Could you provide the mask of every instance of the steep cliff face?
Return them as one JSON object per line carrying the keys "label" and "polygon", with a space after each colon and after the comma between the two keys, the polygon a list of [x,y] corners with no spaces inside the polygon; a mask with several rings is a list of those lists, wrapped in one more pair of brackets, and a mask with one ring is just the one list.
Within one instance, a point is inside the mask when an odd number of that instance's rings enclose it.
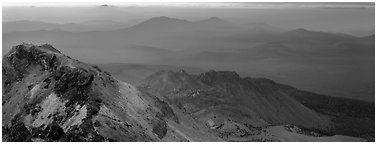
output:
{"label": "steep cliff face", "polygon": [[[167,125],[165,119],[166,114],[162,114],[161,107],[152,106],[151,101],[133,86],[112,78],[110,74],[102,71],[98,67],[85,64],[70,58],[61,53],[50,45],[43,45],[39,46],[28,44],[21,44],[12,48],[12,50],[3,57],[3,90],[2,115],[3,141],[157,141],[163,138],[167,132]],[[174,117],[174,114],[170,114],[169,117]]]}

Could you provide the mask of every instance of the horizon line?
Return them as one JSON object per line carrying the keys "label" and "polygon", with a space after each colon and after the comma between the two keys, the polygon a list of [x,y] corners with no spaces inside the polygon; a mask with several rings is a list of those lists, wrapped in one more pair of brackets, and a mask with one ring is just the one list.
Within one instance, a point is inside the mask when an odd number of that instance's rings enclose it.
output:
{"label": "horizon line", "polygon": [[273,9],[296,8],[374,8],[375,6],[373,2],[22,2],[24,3],[16,2],[3,2],[3,7],[30,7],[35,8],[58,7],[106,7],[113,8],[120,7],[118,8],[131,7],[141,7],[139,8],[148,7],[161,7],[184,8],[226,8],[263,9]]}

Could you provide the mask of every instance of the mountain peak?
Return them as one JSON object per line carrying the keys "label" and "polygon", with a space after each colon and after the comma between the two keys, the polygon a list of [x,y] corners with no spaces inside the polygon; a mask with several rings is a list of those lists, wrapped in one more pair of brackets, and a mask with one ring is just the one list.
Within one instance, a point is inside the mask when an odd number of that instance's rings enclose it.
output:
{"label": "mountain peak", "polygon": [[23,51],[30,51],[30,49],[37,49],[42,52],[51,53],[57,53],[61,54],[61,52],[53,47],[52,45],[48,44],[41,45],[39,46],[28,43],[23,42],[23,43],[20,44],[13,47],[12,46],[12,50],[9,52],[12,53],[18,52],[22,50]]}
{"label": "mountain peak", "polygon": [[[174,18],[170,18],[166,16],[161,16],[159,17],[153,17],[156,19],[172,19]],[[152,19],[153,19],[153,18],[152,17]]]}
{"label": "mountain peak", "polygon": [[[166,122],[162,119],[163,115],[151,103],[142,99],[149,96],[144,96],[132,85],[116,80],[108,73],[103,71],[97,67],[73,59],[63,54],[48,44],[39,46],[31,44],[24,43],[13,47],[11,52],[4,56],[2,65],[3,69],[3,114],[3,140],[8,141],[124,141],[156,141],[165,136],[167,131]],[[127,113],[131,109],[138,112],[134,114]]]}
{"label": "mountain peak", "polygon": [[294,30],[292,30],[292,32],[303,33],[307,33],[312,32],[308,30],[303,28],[298,28]]}
{"label": "mountain peak", "polygon": [[136,29],[144,31],[157,30],[162,30],[175,28],[183,26],[189,23],[189,21],[181,19],[171,18],[165,16],[161,16],[159,17],[154,17],[147,20],[127,29],[131,30],[135,30]]}
{"label": "mountain peak", "polygon": [[213,21],[224,21],[224,20],[218,17],[211,17],[206,20]]}
{"label": "mountain peak", "polygon": [[101,5],[97,7],[102,8],[107,8],[116,7],[114,5],[104,4]]}

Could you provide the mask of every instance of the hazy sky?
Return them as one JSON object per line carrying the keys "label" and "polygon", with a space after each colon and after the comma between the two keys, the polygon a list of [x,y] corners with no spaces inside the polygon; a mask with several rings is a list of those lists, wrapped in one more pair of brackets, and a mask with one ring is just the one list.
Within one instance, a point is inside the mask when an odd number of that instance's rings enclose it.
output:
{"label": "hazy sky", "polygon": [[46,3],[19,3],[13,2],[4,3],[3,8],[3,21],[26,20],[32,20],[61,23],[78,22],[94,20],[109,20],[126,22],[131,21],[140,21],[148,19],[152,17],[165,16],[190,20],[199,20],[211,17],[216,16],[235,23],[264,22],[274,26],[291,29],[300,28],[304,28],[312,30],[323,31],[339,32],[361,36],[369,35],[374,33],[375,18],[374,9],[374,3],[118,3],[120,2],[106,3],[111,7],[99,7],[102,3]]}

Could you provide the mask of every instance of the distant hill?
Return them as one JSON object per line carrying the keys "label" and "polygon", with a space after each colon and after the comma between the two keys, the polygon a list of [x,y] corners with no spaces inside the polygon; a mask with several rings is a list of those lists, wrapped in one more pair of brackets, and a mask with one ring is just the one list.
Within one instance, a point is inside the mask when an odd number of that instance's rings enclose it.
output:
{"label": "distant hill", "polygon": [[196,25],[209,25],[215,27],[225,27],[234,26],[234,24],[225,20],[222,19],[218,17],[210,17],[210,18],[194,22],[198,24]]}
{"label": "distant hill", "polygon": [[109,20],[93,20],[89,21],[85,21],[78,24],[81,24],[92,27],[97,28],[97,30],[113,30],[126,28],[132,26],[136,24],[137,22],[132,21],[126,22],[121,22]]}
{"label": "distant hill", "polygon": [[64,24],[50,23],[37,21],[19,20],[21,21],[17,21],[3,22],[3,33],[14,32],[24,32],[28,31],[47,30],[51,30],[58,29],[66,31],[87,31],[94,30],[94,28],[89,26],[78,24],[70,23]]}
{"label": "distant hill", "polygon": [[[300,125],[307,127],[325,127],[329,125],[328,123],[314,112],[309,110],[299,103],[293,100],[287,95],[275,90],[260,84],[253,84],[253,81],[239,77],[235,72],[218,72],[212,71],[201,74],[197,76],[188,74],[184,71],[175,72],[169,71],[164,72],[158,72],[148,77],[139,84],[139,87],[145,87],[150,93],[159,94],[162,96],[187,109],[187,113],[194,115],[198,113],[211,112],[208,108],[213,107],[218,107],[220,112],[222,108],[222,105],[242,109],[242,111],[249,113],[249,117],[260,117],[261,120],[252,125],[281,124],[288,123]],[[264,120],[268,123],[263,123]]]}
{"label": "distant hill", "polygon": [[[256,135],[249,131],[249,130],[270,125],[278,125],[293,124],[305,129],[321,133],[325,135],[331,135],[340,134],[368,138],[373,134],[374,120],[374,104],[366,102],[339,98],[330,97],[296,89],[290,86],[277,83],[271,80],[263,78],[242,78],[236,72],[222,71],[211,71],[195,75],[191,75],[182,70],[178,71],[161,71],[151,75],[138,84],[139,89],[147,93],[155,95],[163,99],[167,99],[171,105],[175,105],[185,113],[193,116],[208,127],[221,137],[229,140],[238,137],[246,137]],[[236,125],[244,125],[248,127],[244,132],[235,132],[235,128],[244,129]],[[352,121],[357,121],[363,123],[351,125]]]}
{"label": "distant hill", "polygon": [[261,22],[256,22],[252,23],[243,24],[240,26],[247,28],[255,30],[253,31],[257,31],[260,30],[258,31],[273,32],[283,32],[288,31],[288,30],[278,27],[269,25],[269,24]]}
{"label": "distant hill", "polygon": [[161,16],[163,17],[155,17],[130,27],[116,30],[77,32],[71,32],[55,30],[45,30],[26,32],[12,32],[3,34],[3,53],[7,53],[11,46],[23,41],[39,44],[50,43],[65,48],[60,50],[75,58],[79,58],[84,62],[97,64],[114,63],[132,63],[177,65],[189,67],[196,67],[202,69],[231,70],[244,73],[262,73],[269,76],[275,80],[303,89],[334,96],[374,101],[374,41],[372,37],[364,38],[335,33],[311,31],[306,29],[297,29],[285,31],[276,31],[264,24],[257,24],[257,28],[247,28],[222,19],[214,17],[198,21],[191,21]]}

